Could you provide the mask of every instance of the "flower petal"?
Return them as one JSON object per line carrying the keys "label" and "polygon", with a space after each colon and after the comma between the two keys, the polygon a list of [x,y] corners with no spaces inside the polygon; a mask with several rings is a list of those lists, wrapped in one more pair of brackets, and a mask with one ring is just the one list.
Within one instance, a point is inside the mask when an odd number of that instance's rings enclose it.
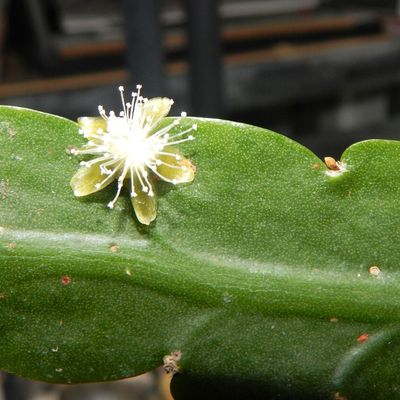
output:
{"label": "flower petal", "polygon": [[171,99],[158,97],[159,98],[153,98],[142,104],[143,120],[144,121],[148,120],[151,121],[152,128],[158,125],[162,118],[166,117],[169,112],[173,102]]}
{"label": "flower petal", "polygon": [[173,150],[171,147],[166,150],[170,153],[176,154],[176,156],[168,155],[162,155],[158,157],[162,164],[157,166],[157,171],[166,181],[174,183],[187,183],[193,181],[195,175],[196,169],[195,165],[191,163],[191,161],[186,158],[182,156],[174,149]]}
{"label": "flower petal", "polygon": [[[150,196],[141,189],[140,185],[137,185],[136,192],[137,196],[130,198],[136,215],[140,223],[146,225],[150,225],[150,223],[156,219],[157,211],[157,202],[156,195]],[[152,188],[152,189],[154,193],[154,188]]]}
{"label": "flower petal", "polygon": [[81,117],[79,118],[78,119],[78,124],[80,129],[83,130],[89,140],[93,139],[93,135],[94,136],[98,134],[98,130],[101,129],[104,133],[107,129],[107,124],[104,118],[100,117]]}
{"label": "flower petal", "polygon": [[[100,166],[101,162],[93,164],[89,167],[81,167],[71,179],[70,184],[73,190],[75,196],[79,197],[88,195],[95,192],[99,191],[105,187],[114,180],[112,177],[102,184],[101,183],[108,177],[101,173]],[[99,185],[96,187],[97,183]]]}

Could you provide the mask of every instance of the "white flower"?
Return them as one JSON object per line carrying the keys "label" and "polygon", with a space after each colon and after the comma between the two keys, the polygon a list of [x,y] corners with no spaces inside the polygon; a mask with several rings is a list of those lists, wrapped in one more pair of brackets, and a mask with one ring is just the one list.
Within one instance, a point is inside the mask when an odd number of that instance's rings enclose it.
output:
{"label": "white flower", "polygon": [[84,196],[102,189],[117,179],[118,183],[116,196],[108,203],[108,208],[113,208],[125,183],[129,188],[130,194],[136,215],[141,223],[149,225],[156,217],[156,205],[155,192],[153,183],[155,179],[160,179],[173,184],[188,182],[194,180],[195,168],[191,162],[178,153],[173,146],[195,139],[190,133],[198,128],[195,124],[181,132],[177,130],[182,118],[186,117],[186,112],[182,114],[166,126],[159,127],[161,121],[168,113],[173,102],[170,98],[154,98],[149,100],[141,96],[141,85],[137,85],[137,92],[132,93],[132,102],[125,102],[123,86],[119,87],[123,108],[118,117],[112,110],[107,116],[102,106],[99,106],[100,117],[85,117],[79,118],[78,123],[80,127],[79,131],[88,141],[86,145],[79,149],[72,149],[71,154],[91,155],[96,157],[80,163],[81,167],[71,180],[71,186],[76,196]]}

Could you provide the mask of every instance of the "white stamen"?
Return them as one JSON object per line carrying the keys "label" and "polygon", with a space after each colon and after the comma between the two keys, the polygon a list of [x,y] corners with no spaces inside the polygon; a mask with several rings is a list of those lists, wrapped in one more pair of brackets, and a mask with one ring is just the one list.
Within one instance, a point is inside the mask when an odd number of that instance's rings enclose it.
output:
{"label": "white stamen", "polygon": [[173,132],[187,114],[183,112],[169,124],[157,130],[156,126],[166,114],[173,101],[164,99],[147,99],[141,95],[142,85],[136,85],[136,92],[131,93],[131,102],[126,102],[124,95],[125,91],[123,86],[117,87],[120,93],[123,110],[117,113],[111,111],[107,114],[102,105],[97,106],[99,113],[106,123],[106,129],[98,128],[95,132],[91,129],[85,130],[79,128],[79,133],[88,139],[87,145],[80,149],[72,149],[71,154],[93,155],[97,157],[89,161],[81,161],[80,166],[89,168],[97,164],[104,179],[95,184],[95,189],[100,189],[108,185],[113,179],[117,178],[117,191],[114,198],[108,203],[108,207],[112,209],[121,193],[125,181],[129,180],[130,197],[137,197],[140,190],[150,197],[154,196],[151,177],[156,175],[161,179],[174,184],[178,183],[176,179],[169,179],[158,172],[157,167],[162,165],[175,170],[188,171],[187,166],[168,163],[159,158],[164,155],[178,161],[183,158],[174,152],[164,151],[167,146],[174,145],[195,139],[189,132],[198,129],[196,124],[179,132]]}
{"label": "white stamen", "polygon": [[[173,169],[186,170],[187,168],[188,167],[178,165],[174,165],[163,161],[158,159],[156,159],[155,162],[156,166],[164,165],[168,167]],[[184,168],[186,169],[183,169]]]}

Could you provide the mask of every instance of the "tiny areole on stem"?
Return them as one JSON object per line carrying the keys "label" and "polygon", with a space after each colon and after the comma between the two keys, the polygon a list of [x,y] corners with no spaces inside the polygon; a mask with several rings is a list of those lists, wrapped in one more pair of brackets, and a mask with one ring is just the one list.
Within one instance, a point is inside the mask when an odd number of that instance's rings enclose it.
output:
{"label": "tiny areole on stem", "polygon": [[197,125],[193,124],[188,128],[179,130],[180,123],[187,113],[182,112],[180,117],[176,117],[173,121],[165,126],[159,125],[168,114],[173,103],[170,98],[156,98],[148,99],[141,96],[141,85],[137,85],[137,91],[132,93],[131,102],[125,102],[123,86],[119,87],[123,109],[118,116],[112,111],[107,115],[103,107],[99,106],[100,117],[83,117],[78,119],[79,131],[87,140],[86,144],[78,149],[72,148],[70,154],[95,156],[90,160],[80,162],[81,167],[72,178],[70,184],[76,197],[85,196],[103,189],[117,179],[117,192],[115,196],[108,204],[108,208],[113,208],[119,196],[124,185],[128,187],[134,211],[140,223],[148,225],[155,220],[157,212],[156,194],[153,182],[157,179],[174,184],[191,182],[194,178],[195,172],[195,167],[189,160],[182,156],[174,146],[195,139],[191,132],[197,130]]}
{"label": "tiny areole on stem", "polygon": [[345,162],[337,161],[332,157],[328,157],[330,156],[324,158],[325,165],[327,166],[328,170],[325,172],[327,176],[334,177],[342,175],[343,173],[348,171],[347,165]]}

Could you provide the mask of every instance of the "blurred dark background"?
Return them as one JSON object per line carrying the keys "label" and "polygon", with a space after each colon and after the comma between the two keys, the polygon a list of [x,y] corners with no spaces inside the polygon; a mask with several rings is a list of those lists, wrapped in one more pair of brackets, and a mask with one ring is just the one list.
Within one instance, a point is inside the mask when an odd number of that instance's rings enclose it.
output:
{"label": "blurred dark background", "polygon": [[352,142],[372,137],[397,138],[399,130],[400,97],[400,2],[395,0],[121,0],[0,0],[1,10],[0,103],[33,108],[75,119],[80,115],[95,115],[97,104],[120,109],[117,85],[124,84],[129,88],[142,82],[146,97],[165,95],[173,98],[176,103],[173,114],[185,109],[191,115],[217,117],[246,122],[270,128],[302,142],[321,156],[328,154],[338,156]]}
{"label": "blurred dark background", "polygon": [[[169,96],[175,100],[173,115],[185,110],[192,115],[231,119],[265,127],[287,135],[304,144],[321,156],[329,155],[339,157],[343,150],[353,142],[369,138],[400,138],[400,0],[92,0],[0,0],[0,103],[32,108],[75,119],[81,115],[96,115],[99,102],[107,108],[121,109],[117,87],[123,83],[128,89],[141,82],[146,96]],[[22,383],[18,378],[6,376],[4,388],[5,400],[34,399],[59,399],[62,394],[51,386]],[[85,391],[70,396],[77,399],[124,399],[123,394],[102,387],[102,394]],[[145,378],[136,388],[151,387],[152,378]],[[130,398],[146,399],[145,394],[135,395],[131,392]]]}

